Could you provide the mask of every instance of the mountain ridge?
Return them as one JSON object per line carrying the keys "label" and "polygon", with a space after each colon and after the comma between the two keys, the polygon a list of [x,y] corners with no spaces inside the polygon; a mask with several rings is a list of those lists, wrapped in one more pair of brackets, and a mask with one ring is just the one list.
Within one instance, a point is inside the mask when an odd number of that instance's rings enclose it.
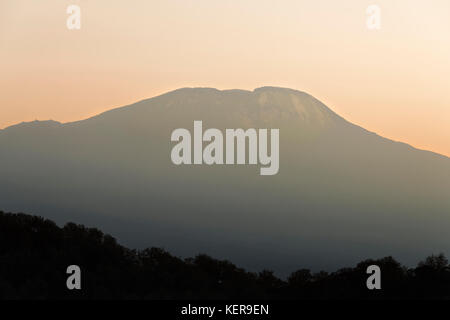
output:
{"label": "mountain ridge", "polygon": [[409,143],[391,138],[388,138],[347,120],[335,112],[329,107],[313,96],[303,91],[290,88],[273,86],[262,86],[252,90],[236,89],[226,89],[222,90],[211,87],[184,87],[172,90],[153,97],[143,99],[123,106],[115,107],[90,117],[84,119],[66,122],[61,122],[52,119],[44,120],[25,121],[8,126],[0,130],[0,134],[8,132],[12,130],[50,128],[63,127],[75,125],[83,122],[92,120],[106,116],[112,113],[115,113],[123,111],[130,111],[137,106],[144,104],[156,99],[165,97],[180,93],[191,92],[212,92],[220,94],[242,93],[251,94],[263,93],[273,91],[301,95],[308,98],[317,101],[321,106],[325,107],[326,111],[336,116],[338,119],[367,132],[367,133],[372,134],[395,143],[399,143],[407,146],[415,150],[423,152],[428,152],[450,160],[450,157],[435,151],[419,148],[414,146]]}

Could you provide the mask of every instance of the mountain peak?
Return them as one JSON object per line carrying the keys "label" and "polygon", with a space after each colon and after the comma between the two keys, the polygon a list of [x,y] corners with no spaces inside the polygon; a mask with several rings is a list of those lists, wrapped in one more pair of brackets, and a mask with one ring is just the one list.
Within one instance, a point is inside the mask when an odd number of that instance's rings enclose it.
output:
{"label": "mountain peak", "polygon": [[324,104],[309,94],[304,92],[288,88],[266,86],[266,87],[257,88],[253,90],[253,93],[257,95],[258,102],[261,107],[265,107],[272,106],[273,110],[278,109],[283,112],[287,112],[292,116],[297,116],[304,123],[314,124],[324,126],[331,123],[343,121],[345,120],[343,119]]}
{"label": "mountain peak", "polygon": [[208,87],[189,87],[181,88],[126,106],[113,109],[89,119],[89,122],[107,120],[119,123],[124,120],[133,121],[137,119],[143,120],[155,117],[163,117],[170,113],[173,118],[189,117],[203,118],[209,121],[213,121],[218,125],[241,125],[245,127],[266,126],[272,127],[288,121],[299,126],[305,125],[322,128],[345,122],[345,120],[339,116],[321,102],[312,96],[304,92],[288,88],[265,86],[253,90],[231,89],[222,90]]}

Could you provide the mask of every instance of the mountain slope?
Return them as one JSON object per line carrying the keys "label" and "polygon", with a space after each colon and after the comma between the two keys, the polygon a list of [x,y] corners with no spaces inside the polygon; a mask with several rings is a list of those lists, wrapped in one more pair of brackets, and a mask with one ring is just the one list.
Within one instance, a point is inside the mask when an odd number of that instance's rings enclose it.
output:
{"label": "mountain slope", "polygon": [[[366,257],[394,255],[406,263],[415,262],[417,255],[450,250],[450,159],[430,152],[417,150],[405,144],[388,140],[346,121],[310,95],[290,89],[265,87],[253,91],[235,90],[221,91],[209,88],[181,89],[128,106],[112,110],[86,120],[71,123],[41,122],[25,124],[0,131],[0,208],[10,211],[23,211],[44,215],[61,223],[71,220],[100,227],[109,233],[116,234],[122,243],[135,247],[160,246],[182,256],[202,252],[233,261],[247,268],[271,267],[283,275],[295,269],[297,265],[328,269],[358,261]],[[275,176],[259,176],[259,166],[174,166],[170,159],[172,130],[187,127],[192,133],[194,120],[202,120],[204,128],[280,128],[280,171]]]}

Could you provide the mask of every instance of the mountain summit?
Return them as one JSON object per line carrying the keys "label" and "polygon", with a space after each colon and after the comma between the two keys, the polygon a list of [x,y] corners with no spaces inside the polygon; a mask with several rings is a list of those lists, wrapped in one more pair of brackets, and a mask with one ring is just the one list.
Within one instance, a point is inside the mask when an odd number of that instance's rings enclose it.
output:
{"label": "mountain summit", "polygon": [[[63,124],[52,122],[20,124],[0,131],[0,209],[8,211],[22,211],[41,215],[61,223],[74,221],[98,227],[117,236],[124,245],[136,247],[160,246],[180,255],[187,256],[201,252],[233,261],[249,269],[272,268],[281,275],[291,272],[299,265],[316,269],[332,269],[371,257],[392,255],[400,258],[403,263],[415,263],[418,255],[426,255],[430,252],[450,253],[450,158],[415,149],[408,145],[388,140],[346,121],[312,96],[292,89],[264,87],[253,91],[204,88],[184,88],[106,112],[86,120]],[[280,132],[280,168],[277,176],[259,177],[256,166],[176,166],[170,161],[171,133],[175,128],[191,128],[194,120],[202,120],[205,128],[278,128]]]}

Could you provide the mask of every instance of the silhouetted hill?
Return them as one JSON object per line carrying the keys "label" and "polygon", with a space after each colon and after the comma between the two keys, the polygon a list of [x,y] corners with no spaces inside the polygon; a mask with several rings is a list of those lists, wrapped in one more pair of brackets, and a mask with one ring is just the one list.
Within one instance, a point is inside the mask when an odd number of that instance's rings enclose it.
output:
{"label": "silhouetted hill", "polygon": [[[88,119],[71,123],[32,122],[0,131],[0,208],[14,212],[32,212],[49,218],[61,225],[69,221],[98,226],[128,246],[143,249],[149,242],[184,258],[202,252],[237,263],[252,271],[269,268],[284,278],[300,264],[315,270],[333,270],[342,265],[351,265],[367,256],[379,257],[392,255],[411,267],[416,261],[417,255],[424,256],[432,252],[450,253],[450,159],[434,153],[418,150],[408,145],[386,139],[348,122],[309,94],[291,89],[265,87],[252,90],[219,90],[208,88],[184,88],[106,112]],[[204,128],[280,128],[280,170],[276,176],[259,176],[259,166],[176,166],[170,161],[172,131],[177,128],[193,129],[193,120],[202,120]]]}
{"label": "silhouetted hill", "polygon": [[[198,255],[194,258],[182,259],[174,256],[162,249],[152,248],[137,251],[128,249],[118,244],[114,238],[96,229],[70,223],[61,228],[51,221],[40,217],[21,214],[9,214],[0,212],[0,299],[207,299],[292,299],[361,298],[368,299],[391,298],[442,298],[450,296],[450,272],[448,262],[443,255],[429,257],[414,269],[407,269],[390,257],[377,260],[367,260],[360,263],[354,268],[345,268],[332,273],[321,272],[313,273],[305,268],[291,274],[287,281],[280,280],[270,271],[248,272],[227,261],[217,260],[206,255]],[[378,265],[382,271],[382,290],[370,291],[366,288],[366,267],[372,264]],[[82,289],[73,291],[66,290],[66,267],[74,264],[81,266]]]}

